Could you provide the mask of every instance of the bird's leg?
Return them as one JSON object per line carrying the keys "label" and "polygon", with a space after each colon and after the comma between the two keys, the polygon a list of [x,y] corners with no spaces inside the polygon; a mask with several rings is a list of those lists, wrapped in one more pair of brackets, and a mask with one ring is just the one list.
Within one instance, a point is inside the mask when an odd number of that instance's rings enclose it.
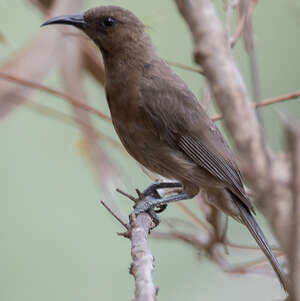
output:
{"label": "bird's leg", "polygon": [[182,184],[178,182],[155,182],[153,183],[143,191],[143,195],[146,196],[152,196],[156,197],[158,193],[157,191],[158,189],[169,188],[177,188],[182,187]]}
{"label": "bird's leg", "polygon": [[[170,188],[177,188],[182,187],[182,184],[178,182],[154,182],[144,190],[142,194],[143,194],[144,197],[149,196],[151,196],[157,199],[160,199],[161,197],[161,196],[158,191],[159,189]],[[167,204],[164,204],[160,206],[156,206],[159,207],[159,208],[155,210],[153,209],[155,212],[156,213],[160,213],[164,211],[167,207]]]}
{"label": "bird's leg", "polygon": [[138,215],[139,214],[143,212],[146,212],[150,210],[152,211],[154,207],[160,207],[169,203],[178,201],[192,198],[189,194],[185,193],[180,193],[178,194],[163,198],[155,198],[151,196],[147,196],[144,201],[137,203],[134,210],[134,214]]}

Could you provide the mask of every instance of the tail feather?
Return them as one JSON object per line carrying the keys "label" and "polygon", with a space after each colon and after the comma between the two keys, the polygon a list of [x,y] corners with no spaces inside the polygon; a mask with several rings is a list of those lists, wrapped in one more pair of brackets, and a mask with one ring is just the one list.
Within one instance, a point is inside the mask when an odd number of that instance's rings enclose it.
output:
{"label": "tail feather", "polygon": [[263,233],[260,227],[253,216],[250,211],[238,198],[238,197],[231,193],[234,202],[240,212],[241,218],[243,222],[247,227],[253,237],[256,241],[263,252],[268,259],[279,279],[285,291],[287,291],[288,284],[286,276],[282,270],[278,261],[270,247],[268,242]]}

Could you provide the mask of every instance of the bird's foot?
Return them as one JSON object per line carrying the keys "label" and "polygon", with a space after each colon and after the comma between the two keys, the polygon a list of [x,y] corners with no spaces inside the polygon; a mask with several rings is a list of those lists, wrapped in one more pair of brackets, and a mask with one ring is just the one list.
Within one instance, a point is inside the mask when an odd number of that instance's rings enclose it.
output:
{"label": "bird's foot", "polygon": [[[178,188],[182,187],[182,184],[178,182],[154,182],[145,189],[142,194],[143,197],[147,197],[149,196],[156,199],[161,199],[161,196],[159,192],[158,191],[159,189],[170,188]],[[160,213],[164,211],[167,207],[167,204],[164,204],[155,206],[157,209],[154,209],[155,213]]]}
{"label": "bird's foot", "polygon": [[152,204],[158,199],[161,199],[160,196],[157,199],[151,196],[144,196],[144,194],[139,194],[139,198],[136,202],[134,206],[134,210],[133,212],[136,216],[141,213],[146,212],[150,215],[155,225],[154,228],[159,225],[160,221],[160,219],[158,215],[158,213],[162,212],[167,206],[168,205],[156,206],[160,209],[156,210],[155,209],[155,205]]}
{"label": "bird's foot", "polygon": [[133,214],[137,215],[141,213],[146,212],[151,215],[156,225],[157,226],[158,225],[155,221],[157,219],[159,223],[159,221],[157,213],[162,211],[160,209],[158,212],[154,210],[157,207],[161,208],[164,207],[164,209],[167,205],[169,203],[191,198],[188,194],[184,193],[180,193],[178,194],[163,198],[162,197],[158,198],[149,195],[143,198],[138,202],[135,204]]}

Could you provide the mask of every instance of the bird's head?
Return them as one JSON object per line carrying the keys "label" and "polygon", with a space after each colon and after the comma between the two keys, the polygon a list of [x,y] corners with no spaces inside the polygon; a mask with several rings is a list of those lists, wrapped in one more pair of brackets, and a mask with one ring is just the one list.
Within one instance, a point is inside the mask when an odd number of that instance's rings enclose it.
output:
{"label": "bird's head", "polygon": [[88,10],[82,14],[74,15],[68,15],[52,18],[42,24],[42,26],[56,24],[72,25],[80,29],[90,37],[100,48],[103,54],[108,53],[115,54],[125,50],[130,51],[132,47],[137,48],[135,47],[148,41],[148,36],[145,32],[145,26],[134,14],[127,10],[116,6],[102,6],[94,8]]}

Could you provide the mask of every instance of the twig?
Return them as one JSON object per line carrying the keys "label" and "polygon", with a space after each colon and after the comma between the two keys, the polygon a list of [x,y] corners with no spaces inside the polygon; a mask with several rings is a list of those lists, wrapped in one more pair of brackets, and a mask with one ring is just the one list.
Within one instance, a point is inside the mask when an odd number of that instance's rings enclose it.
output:
{"label": "twig", "polygon": [[[251,268],[255,268],[255,267],[264,265],[268,265],[268,260],[264,257],[247,263],[241,264],[237,266],[229,268],[225,268],[224,271],[230,273],[236,274],[237,273],[242,274],[249,273],[249,270],[251,270]],[[283,254],[277,254],[277,256],[283,256]]]}
{"label": "twig", "polygon": [[167,60],[166,62],[170,65],[189,71],[192,71],[198,73],[202,75],[204,75],[204,72],[200,69],[199,68],[190,66],[176,62],[171,61]]}
{"label": "twig", "polygon": [[0,78],[6,80],[10,81],[29,87],[46,92],[50,94],[55,95],[67,100],[72,104],[82,109],[92,113],[107,121],[111,121],[110,117],[106,115],[100,111],[90,106],[71,96],[63,92],[54,89],[47,86],[20,78],[16,76],[12,75],[2,72],[0,72]]}
{"label": "twig", "polygon": [[120,224],[122,224],[128,231],[130,228],[130,227],[128,223],[119,216],[108,206],[110,205],[108,205],[103,201],[101,201],[101,203],[108,211],[113,217],[117,219],[117,222],[118,220]]}
{"label": "twig", "polygon": [[248,6],[247,14],[242,14],[240,18],[239,22],[234,33],[230,39],[230,44],[231,48],[233,48],[243,32],[245,27],[247,17],[248,18],[252,16],[253,10],[255,6],[254,3],[250,3],[252,4]]}
{"label": "twig", "polygon": [[244,14],[240,19],[239,23],[238,24],[234,33],[230,39],[230,44],[231,48],[235,48],[233,47],[237,44],[236,43],[240,37],[243,31],[245,24],[246,17]]}
{"label": "twig", "polygon": [[[232,248],[250,251],[257,251],[261,252],[261,249],[259,247],[255,246],[249,246],[237,244],[227,240],[224,242],[228,247]],[[277,247],[271,246],[273,247],[271,247],[275,254],[280,255],[284,254],[283,253],[281,249]]]}
{"label": "twig", "polygon": [[[268,99],[258,103],[254,104],[254,108],[262,107],[270,105],[287,101],[293,99],[300,98],[300,90],[286,95],[276,97]],[[214,121],[217,121],[223,119],[223,115],[218,115],[210,118]]]}
{"label": "twig", "polygon": [[131,201],[136,202],[137,202],[137,198],[136,198],[129,194],[125,192],[120,189],[116,189],[117,192],[131,200]]}
{"label": "twig", "polygon": [[268,99],[261,102],[257,104],[255,104],[255,107],[261,107],[269,105],[286,101],[292,99],[299,98],[300,96],[300,90],[286,95],[273,98]]}
{"label": "twig", "polygon": [[288,126],[288,138],[291,151],[291,155],[292,173],[291,189],[293,194],[293,199],[292,220],[290,228],[290,246],[289,258],[291,271],[291,278],[290,297],[289,301],[296,301],[300,300],[300,285],[299,287],[300,279],[300,123],[298,122]]}

